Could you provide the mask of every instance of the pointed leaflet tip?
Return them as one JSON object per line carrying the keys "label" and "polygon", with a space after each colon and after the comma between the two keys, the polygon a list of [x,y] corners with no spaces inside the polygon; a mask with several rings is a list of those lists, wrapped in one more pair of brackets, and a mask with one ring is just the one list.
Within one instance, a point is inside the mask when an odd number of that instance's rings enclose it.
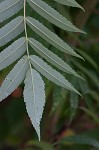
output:
{"label": "pointed leaflet tip", "polygon": [[39,141],[41,140],[40,135],[40,127],[39,124],[36,130],[35,128]]}
{"label": "pointed leaflet tip", "polygon": [[77,74],[75,74],[75,78],[76,77],[83,80],[84,82],[85,80],[85,79],[79,75]]}
{"label": "pointed leaflet tip", "polygon": [[85,10],[82,6],[78,4],[78,7],[83,10],[84,13],[85,11]]}
{"label": "pointed leaflet tip", "polygon": [[81,9],[85,12],[84,8],[74,0],[53,0],[61,4],[62,5],[73,7],[76,7]]}

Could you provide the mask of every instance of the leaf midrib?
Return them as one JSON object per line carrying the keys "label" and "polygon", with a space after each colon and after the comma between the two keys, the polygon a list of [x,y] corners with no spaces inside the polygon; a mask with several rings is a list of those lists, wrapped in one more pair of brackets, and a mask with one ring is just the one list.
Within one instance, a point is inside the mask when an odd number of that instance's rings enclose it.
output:
{"label": "leaf midrib", "polygon": [[11,82],[7,88],[8,89],[4,89],[6,90],[4,91],[0,94],[2,97],[2,93],[3,94],[8,90],[11,85],[12,83],[13,85],[13,83],[20,73],[26,64],[28,60],[28,58],[25,63],[24,61],[24,64],[18,73]]}
{"label": "leaf midrib", "polygon": [[[69,87],[67,88],[74,92],[78,93],[79,92],[75,90],[70,88],[69,86],[65,84],[57,78],[51,74],[41,66],[36,62],[35,61],[34,59],[30,57],[31,60],[34,61],[35,65],[36,64],[43,70],[47,73],[49,74],[54,78],[64,85],[66,85],[66,87]],[[69,84],[70,84],[70,83],[69,82]],[[71,86],[72,86],[72,85],[71,84]],[[64,86],[64,88],[65,88],[65,87]]]}
{"label": "leaf midrib", "polygon": [[[32,0],[29,0],[33,3],[35,4],[33,5],[35,5],[43,11],[53,18],[59,22],[72,29],[73,29],[76,27],[72,28],[69,26],[71,25],[66,24],[60,20],[59,20],[52,15],[47,12],[47,11],[43,9],[34,2]],[[69,23],[68,19],[67,22]],[[47,5],[47,4],[46,3],[46,5]],[[57,13],[58,13],[58,12],[57,11]],[[60,14],[59,13],[59,15],[60,15]],[[65,19],[66,19],[66,18],[65,17]],[[74,25],[73,24],[73,26],[74,26]]]}
{"label": "leaf midrib", "polygon": [[[37,113],[35,105],[36,107],[35,103],[36,104],[35,98],[35,94],[34,90],[35,92],[34,88],[35,90],[34,86],[34,82],[32,81],[34,81],[32,72],[32,68],[30,68],[31,75],[32,83],[32,90],[33,90],[32,94],[34,98],[33,102],[34,104],[34,106],[35,110],[34,108],[35,117],[34,117],[36,122],[36,126],[37,124],[37,120],[36,117],[37,119],[36,115]],[[34,94],[33,95],[33,93],[34,93]],[[39,126],[37,126],[37,127],[38,127]]]}
{"label": "leaf midrib", "polygon": [[15,51],[11,51],[13,52],[0,62],[0,64],[4,61],[9,57],[15,53],[16,53],[16,51],[25,43],[25,39],[24,42],[18,47],[17,48]]}
{"label": "leaf midrib", "polygon": [[17,26],[14,26],[16,27],[11,30],[6,34],[0,38],[0,40],[1,40],[13,31],[24,21],[22,20],[21,19],[20,23],[17,24]]}
{"label": "leaf midrib", "polygon": [[[68,70],[68,68],[65,67],[65,66],[62,66],[61,64],[54,60],[54,59],[52,59],[52,57],[51,57],[47,53],[46,54],[41,49],[39,49],[39,47],[37,47],[37,45],[34,44],[34,43],[33,44],[31,40],[29,40],[31,44],[32,43],[32,45],[33,45],[39,50],[46,56],[58,65],[63,68],[64,70],[66,70],[72,74],[73,74],[70,70]],[[75,72],[74,75],[75,75]],[[73,70],[72,70],[74,72]],[[65,63],[65,62],[64,62]],[[65,64],[64,64],[65,65]],[[71,69],[71,68],[70,68]],[[65,72],[65,71],[64,71]]]}
{"label": "leaf midrib", "polygon": [[[70,56],[70,54],[77,57],[76,54],[75,54],[70,51],[68,51],[69,50],[64,47],[62,46],[64,45],[59,45],[59,43],[58,43],[52,39],[48,36],[46,36],[48,35],[44,33],[46,32],[43,32],[38,28],[30,21],[26,18],[27,22],[29,22],[31,24],[38,30],[43,34],[49,39],[60,47],[66,51],[67,51],[67,52]],[[65,43],[67,47],[68,45],[68,47],[70,46]],[[58,36],[58,38],[59,38],[59,37]]]}

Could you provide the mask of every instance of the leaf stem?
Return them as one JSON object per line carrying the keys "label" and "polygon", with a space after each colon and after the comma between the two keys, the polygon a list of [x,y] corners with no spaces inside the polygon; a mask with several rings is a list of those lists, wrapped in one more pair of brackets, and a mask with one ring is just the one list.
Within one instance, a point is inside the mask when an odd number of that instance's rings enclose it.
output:
{"label": "leaf stem", "polygon": [[24,0],[24,25],[25,31],[26,43],[27,54],[29,58],[29,56],[28,43],[28,41],[27,31],[26,22],[26,0]]}
{"label": "leaf stem", "polygon": [[28,38],[27,31],[26,18],[26,0],[24,0],[24,25],[25,33],[26,43],[26,47],[27,55],[29,63],[30,69],[32,69],[30,61],[30,58],[28,44]]}
{"label": "leaf stem", "polygon": [[[26,45],[27,55],[29,63],[30,68],[30,72],[32,80],[31,83],[32,81],[32,91],[34,92],[34,84],[33,83],[34,83],[33,79],[34,81],[32,74],[32,68],[30,60],[30,57],[28,45],[29,44],[28,41],[27,29],[26,18],[26,0],[24,0],[24,25],[25,31]],[[36,131],[40,142],[40,134],[41,133],[37,132],[37,129]],[[36,108],[34,111],[36,117]],[[35,117],[35,121],[37,125],[37,120]],[[35,96],[34,94],[32,95]],[[35,99],[35,98],[34,97],[34,99]],[[34,103],[35,105],[35,102]]]}

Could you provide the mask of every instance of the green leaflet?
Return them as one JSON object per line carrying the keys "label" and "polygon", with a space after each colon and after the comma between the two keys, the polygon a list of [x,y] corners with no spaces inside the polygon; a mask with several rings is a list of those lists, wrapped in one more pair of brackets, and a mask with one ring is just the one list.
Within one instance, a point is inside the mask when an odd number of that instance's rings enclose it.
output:
{"label": "green leaflet", "polygon": [[25,77],[25,75],[27,71],[29,66],[28,65],[28,61],[27,57],[24,57],[20,59],[19,62],[18,62],[7,76],[2,84],[0,88],[0,101],[1,101],[11,94],[21,83]]}
{"label": "green leaflet", "polygon": [[13,43],[5,49],[0,53],[0,70],[4,69],[5,68],[11,64],[23,55],[26,50],[25,38],[23,37],[24,38],[20,38]]}
{"label": "green leaflet", "polygon": [[77,77],[81,78],[70,66],[55,54],[50,51],[46,48],[40,43],[34,39],[33,38],[29,38],[29,43],[34,50],[40,55],[53,65],[55,66],[62,71],[65,72],[72,74]]}
{"label": "green leaflet", "polygon": [[0,29],[0,47],[6,44],[10,41],[16,37],[21,33],[24,31],[23,17],[21,16],[18,17],[14,19],[10,22]]}
{"label": "green leaflet", "polygon": [[45,18],[49,21],[54,24],[60,28],[64,29],[65,30],[74,32],[78,32],[85,33],[79,29],[73,25],[73,24],[60,14],[54,9],[43,1],[41,0],[27,0],[27,1],[32,8],[39,14]]}
{"label": "green leaflet", "polygon": [[23,5],[23,1],[25,0],[4,0],[0,5],[0,22],[2,22],[7,19],[14,15],[14,14],[18,13],[18,10],[19,12],[21,8],[22,10]]}
{"label": "green leaflet", "polygon": [[32,30],[34,31],[40,36],[52,45],[54,46],[63,52],[74,56],[79,58],[84,59],[79,55],[67,44],[55,34],[52,32],[42,24],[38,21],[34,19],[31,17],[27,17],[26,19],[27,23]]}
{"label": "green leaflet", "polygon": [[43,111],[43,108],[45,104],[45,86],[44,82],[41,77],[37,71],[33,69],[29,69],[29,71],[27,73],[25,81],[24,95],[24,99],[26,106],[27,111],[31,121],[37,133],[39,139],[40,141],[40,123]]}
{"label": "green leaflet", "polygon": [[53,0],[63,5],[65,5],[75,7],[81,8],[84,12],[86,10],[82,9],[84,8],[82,7],[74,0]]}
{"label": "green leaflet", "polygon": [[62,87],[72,91],[78,94],[80,94],[66,79],[58,72],[55,70],[51,68],[53,67],[51,67],[41,59],[37,56],[33,55],[31,55],[30,58],[31,62],[35,69],[43,75],[48,79],[55,83],[56,84]]}

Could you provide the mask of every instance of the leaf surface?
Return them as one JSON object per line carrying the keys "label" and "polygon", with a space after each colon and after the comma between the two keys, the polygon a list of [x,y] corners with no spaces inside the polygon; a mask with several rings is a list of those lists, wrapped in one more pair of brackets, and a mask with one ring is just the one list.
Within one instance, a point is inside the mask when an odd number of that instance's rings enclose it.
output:
{"label": "leaf surface", "polygon": [[30,7],[32,7],[35,11],[46,19],[50,22],[54,24],[60,28],[64,30],[75,32],[79,32],[83,33],[83,31],[82,31],[73,25],[73,24],[60,14],[54,9],[46,3],[44,1],[40,0],[27,0],[28,4],[29,2]]}
{"label": "leaf surface", "polygon": [[45,104],[45,86],[44,82],[41,77],[37,71],[33,69],[31,71],[29,68],[29,72],[28,70],[25,81],[24,95],[24,99],[26,106],[27,112],[34,127],[40,140],[40,122],[42,117],[43,109],[43,108]]}
{"label": "leaf surface", "polygon": [[31,17],[27,17],[26,19],[27,23],[31,29],[35,32],[45,40],[50,43],[50,44],[54,46],[63,52],[69,54],[80,58],[83,59],[80,55],[79,55],[67,44],[55,34],[52,32],[42,24],[38,21],[34,19]]}
{"label": "leaf surface", "polygon": [[13,43],[8,47],[1,52],[0,55],[0,70],[4,69],[5,68],[11,64],[23,55],[26,50],[25,38],[23,37],[24,38],[20,38]]}
{"label": "leaf surface", "polygon": [[17,12],[18,14],[18,10],[19,12],[21,8],[22,9],[24,5],[23,6],[24,0],[4,0],[0,5],[0,22],[2,22],[7,19],[16,14]]}
{"label": "leaf surface", "polygon": [[6,44],[10,41],[16,37],[21,33],[24,31],[24,25],[23,18],[24,17],[20,16],[14,19],[10,22],[5,25],[5,26],[0,29],[0,47]]}
{"label": "leaf surface", "polygon": [[53,65],[55,66],[62,71],[65,72],[75,75],[77,77],[81,78],[70,66],[55,54],[54,53],[50,51],[46,48],[40,43],[34,39],[33,38],[29,38],[29,43],[34,50],[41,56],[44,58]]}
{"label": "leaf surface", "polygon": [[27,57],[24,56],[23,58],[18,61],[18,62],[10,72],[5,79],[0,88],[0,101],[1,101],[11,94],[19,85],[20,83],[21,85],[21,83],[25,77],[25,75],[29,67],[28,62],[28,61]]}
{"label": "leaf surface", "polygon": [[72,7],[76,7],[80,8],[84,11],[83,7],[78,4],[75,0],[53,0],[63,5],[72,6]]}
{"label": "leaf surface", "polygon": [[31,55],[30,58],[31,62],[35,69],[48,79],[58,85],[74,92],[78,94],[80,94],[68,81],[63,77],[65,76],[63,76],[58,72],[51,67],[45,62],[37,56],[33,55]]}

